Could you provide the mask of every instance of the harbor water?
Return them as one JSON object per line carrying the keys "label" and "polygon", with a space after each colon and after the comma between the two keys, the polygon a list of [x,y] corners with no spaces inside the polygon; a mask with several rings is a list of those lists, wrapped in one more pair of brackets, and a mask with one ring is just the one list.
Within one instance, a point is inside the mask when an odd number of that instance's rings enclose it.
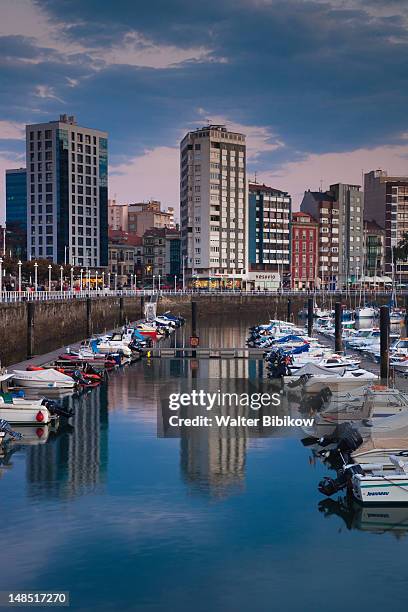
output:
{"label": "harbor water", "polygon": [[[213,378],[244,377],[257,370],[257,363],[246,360],[197,360],[164,358],[143,360],[111,374],[101,386],[69,401],[77,408],[72,426],[61,427],[58,432],[34,431],[32,444],[15,445],[0,460],[1,564],[0,591],[69,591],[71,610],[200,611],[315,611],[322,607],[334,612],[359,609],[405,611],[407,607],[408,508],[362,508],[338,496],[328,501],[319,494],[316,483],[329,472],[321,463],[312,461],[310,450],[302,446],[298,435],[248,438],[237,433],[237,439],[223,439],[214,432],[186,433],[180,438],[157,437],[157,409],[161,390],[173,380],[191,377],[193,368]],[[199,317],[200,346],[243,347],[249,326],[259,322],[253,318],[207,320]],[[188,345],[189,331],[185,325],[170,342]]]}

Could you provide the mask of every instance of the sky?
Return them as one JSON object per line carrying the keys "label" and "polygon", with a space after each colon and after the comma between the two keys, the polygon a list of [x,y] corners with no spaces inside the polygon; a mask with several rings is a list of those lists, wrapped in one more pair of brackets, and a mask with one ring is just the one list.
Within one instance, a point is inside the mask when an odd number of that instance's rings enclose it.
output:
{"label": "sky", "polygon": [[25,166],[24,124],[57,119],[61,113],[75,115],[79,124],[109,131],[109,196],[121,203],[160,198],[165,206],[179,206],[179,142],[187,131],[214,122],[247,134],[249,177],[289,192],[297,210],[305,189],[325,189],[333,182],[361,183],[362,172],[380,168],[397,175],[408,174],[408,1],[400,0],[208,0],[204,3],[191,0],[10,0],[0,0],[0,175],[0,203],[4,206],[4,169]]}

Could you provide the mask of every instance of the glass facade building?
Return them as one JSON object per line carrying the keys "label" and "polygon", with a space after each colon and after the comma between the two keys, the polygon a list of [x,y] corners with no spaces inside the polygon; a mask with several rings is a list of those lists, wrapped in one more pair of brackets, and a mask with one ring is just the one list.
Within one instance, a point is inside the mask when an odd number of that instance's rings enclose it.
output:
{"label": "glass facade building", "polygon": [[25,168],[14,169],[6,170],[6,247],[7,251],[11,251],[14,256],[22,259],[26,259],[27,249],[26,250],[27,236],[27,201],[26,172]]}
{"label": "glass facade building", "polygon": [[27,181],[28,203],[29,209],[27,217],[27,252],[32,259],[45,258],[60,264],[69,264],[86,268],[106,267],[108,263],[108,201],[107,196],[108,174],[108,160],[107,133],[77,125],[74,116],[61,115],[59,120],[46,123],[26,126]]}

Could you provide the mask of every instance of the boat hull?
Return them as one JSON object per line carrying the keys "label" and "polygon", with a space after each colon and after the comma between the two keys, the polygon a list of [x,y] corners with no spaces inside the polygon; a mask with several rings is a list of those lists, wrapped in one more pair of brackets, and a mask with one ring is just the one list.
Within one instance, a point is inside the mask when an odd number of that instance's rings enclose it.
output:
{"label": "boat hull", "polygon": [[73,388],[76,386],[76,382],[74,380],[70,381],[49,381],[49,382],[38,380],[28,379],[17,377],[13,377],[13,380],[16,386],[20,387],[35,388],[44,388],[42,389],[51,388]]}
{"label": "boat hull", "polygon": [[408,504],[408,475],[397,475],[393,474],[381,476],[361,475],[359,474],[352,477],[352,487],[353,495],[361,504]]}
{"label": "boat hull", "polygon": [[[12,425],[14,424],[19,425],[35,425],[39,426],[48,424],[52,422],[53,418],[48,409],[43,406],[30,408],[16,407],[11,406],[4,407],[0,407],[0,419],[4,419]],[[40,413],[43,417],[38,417]]]}

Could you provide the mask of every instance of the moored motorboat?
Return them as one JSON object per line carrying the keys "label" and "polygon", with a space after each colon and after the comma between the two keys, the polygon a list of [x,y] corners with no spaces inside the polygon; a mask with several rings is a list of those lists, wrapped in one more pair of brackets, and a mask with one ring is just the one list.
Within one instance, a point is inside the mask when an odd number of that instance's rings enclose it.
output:
{"label": "moored motorboat", "polygon": [[77,383],[73,378],[54,369],[50,367],[50,369],[35,371],[14,370],[12,373],[12,378],[16,386],[36,388],[74,388]]}

